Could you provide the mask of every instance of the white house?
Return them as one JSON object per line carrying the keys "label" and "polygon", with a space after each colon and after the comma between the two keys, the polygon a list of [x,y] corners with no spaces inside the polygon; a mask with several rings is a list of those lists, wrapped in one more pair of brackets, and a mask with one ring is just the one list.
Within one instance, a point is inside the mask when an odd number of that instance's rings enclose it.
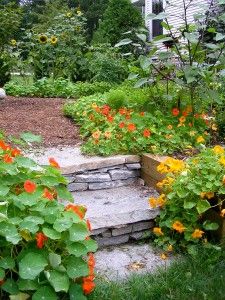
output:
{"label": "white house", "polygon": [[184,22],[184,2],[187,9],[187,19],[190,25],[194,20],[194,15],[202,11],[206,11],[212,2],[215,4],[216,0],[131,0],[134,4],[139,7],[142,13],[146,20],[146,26],[149,28],[150,39],[151,39],[158,35],[167,33],[161,24],[161,20],[147,20],[147,16],[152,13],[157,14],[164,11],[169,14],[168,20],[170,25],[172,25],[176,28],[180,27]]}

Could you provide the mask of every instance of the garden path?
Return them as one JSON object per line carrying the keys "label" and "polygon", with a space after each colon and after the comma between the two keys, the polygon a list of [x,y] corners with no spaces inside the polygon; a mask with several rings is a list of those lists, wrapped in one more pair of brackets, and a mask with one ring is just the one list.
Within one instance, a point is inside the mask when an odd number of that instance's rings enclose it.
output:
{"label": "garden path", "polygon": [[43,146],[73,145],[77,145],[81,143],[79,135],[79,130],[70,119],[66,118],[63,114],[62,107],[66,99],[54,98],[34,98],[12,97],[7,97],[3,100],[0,100],[0,128],[8,135],[12,135],[16,136],[25,131],[29,131],[35,134],[41,135],[43,139]]}

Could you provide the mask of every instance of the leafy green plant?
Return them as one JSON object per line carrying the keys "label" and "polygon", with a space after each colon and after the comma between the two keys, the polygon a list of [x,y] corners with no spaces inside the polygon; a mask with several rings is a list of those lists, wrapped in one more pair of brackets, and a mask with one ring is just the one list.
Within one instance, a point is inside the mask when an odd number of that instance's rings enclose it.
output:
{"label": "leafy green plant", "polygon": [[13,80],[5,85],[5,89],[8,95],[17,96],[28,96],[49,97],[53,97],[74,98],[91,95],[97,93],[103,93],[111,89],[113,85],[111,83],[103,82],[92,82],[94,83],[86,82],[81,82],[73,83],[65,79],[60,78],[54,80],[45,78],[41,78],[43,79],[38,80],[33,83],[23,83]]}
{"label": "leafy green plant", "polygon": [[126,106],[126,93],[124,91],[118,90],[111,90],[107,95],[107,96],[106,100],[108,105],[114,109],[118,109],[122,107]]}
{"label": "leafy green plant", "polygon": [[225,198],[225,152],[223,147],[218,145],[213,148],[204,149],[197,155],[185,161],[169,158],[160,164],[156,169],[167,177],[158,183],[158,187],[162,189],[161,195],[157,198],[149,198],[150,207],[161,207],[160,215],[157,221],[157,226],[153,230],[156,236],[156,243],[167,251],[172,251],[172,249],[186,251],[193,253],[197,250],[197,246],[201,244],[206,247],[212,246],[207,240],[207,231],[217,230],[219,226],[217,222],[211,220],[217,220],[213,214],[207,213],[212,209],[223,217],[225,216],[225,208],[224,204]]}
{"label": "leafy green plant", "polygon": [[[58,164],[53,158],[49,158],[50,166],[40,166],[32,160],[23,156],[19,149],[11,146],[1,138],[0,143],[0,260],[0,299],[29,299],[38,300],[44,298],[53,299],[87,299],[84,295],[90,293],[94,287],[94,260],[92,252],[96,250],[96,243],[89,238],[90,223],[84,219],[86,210],[84,207],[68,203],[73,201],[73,196],[67,191],[67,180],[61,175]],[[28,134],[23,134],[23,140],[37,140]]]}

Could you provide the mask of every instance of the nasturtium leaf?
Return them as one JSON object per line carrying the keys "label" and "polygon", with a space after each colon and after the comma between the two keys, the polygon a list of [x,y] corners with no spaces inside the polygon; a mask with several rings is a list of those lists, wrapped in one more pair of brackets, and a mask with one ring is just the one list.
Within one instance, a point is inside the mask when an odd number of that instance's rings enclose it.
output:
{"label": "nasturtium leaf", "polygon": [[31,159],[27,157],[19,156],[15,158],[15,161],[19,167],[29,168],[33,169],[31,168],[35,168],[37,167],[37,163]]}
{"label": "nasturtium leaf", "polygon": [[32,233],[36,233],[37,232],[39,228],[36,224],[31,221],[29,221],[23,220],[20,224],[19,226],[22,231],[26,230]]}
{"label": "nasturtium leaf", "polygon": [[0,267],[4,269],[13,269],[15,266],[15,260],[14,262],[13,258],[9,257],[2,257],[4,258],[0,259]]}
{"label": "nasturtium leaf", "polygon": [[56,240],[61,238],[61,236],[60,232],[57,231],[51,228],[43,227],[43,233],[48,237],[51,239]]}
{"label": "nasturtium leaf", "polygon": [[216,222],[211,222],[207,220],[207,222],[206,220],[203,224],[204,229],[207,230],[217,230],[219,228],[219,224],[215,223]]}
{"label": "nasturtium leaf", "polygon": [[28,193],[24,192],[17,196],[15,200],[16,201],[22,202],[20,203],[27,206],[32,206],[36,204],[37,204],[39,198],[41,197],[42,193],[43,192],[37,191],[33,193]]}
{"label": "nasturtium leaf", "polygon": [[210,203],[206,200],[199,200],[197,203],[197,210],[199,214],[201,214],[208,210],[210,207],[211,209],[211,207]]}
{"label": "nasturtium leaf", "polygon": [[71,244],[66,247],[66,250],[71,254],[77,257],[79,257],[87,254],[88,252],[87,248],[83,244],[78,242],[75,242]]}
{"label": "nasturtium leaf", "polygon": [[70,287],[69,292],[70,300],[87,300],[87,298],[88,297],[84,296],[83,291],[81,285],[79,285],[75,283],[73,283]]}
{"label": "nasturtium leaf", "polygon": [[66,186],[62,185],[61,185],[57,187],[56,188],[56,189],[58,196],[59,199],[66,200],[70,202],[73,202],[74,200],[72,195],[68,190]]}
{"label": "nasturtium leaf", "polygon": [[40,143],[42,141],[42,137],[40,135],[36,135],[29,132],[25,132],[21,134],[20,137],[23,140],[28,143],[32,143],[35,142]]}
{"label": "nasturtium leaf", "polygon": [[5,275],[5,273],[4,269],[0,268],[0,281],[4,279]]}
{"label": "nasturtium leaf", "polygon": [[188,200],[190,201],[186,200],[184,202],[184,209],[190,209],[196,206],[196,201],[194,201]]}
{"label": "nasturtium leaf", "polygon": [[18,283],[17,281],[19,289],[19,290],[24,291],[33,290],[37,290],[39,286],[38,281],[35,281],[27,279],[28,280],[23,279],[19,279]]}
{"label": "nasturtium leaf", "polygon": [[70,240],[73,241],[81,241],[85,239],[88,235],[88,230],[86,226],[86,224],[82,223],[76,223],[78,224],[74,224],[70,227],[69,232]]}
{"label": "nasturtium leaf", "polygon": [[57,295],[52,287],[48,286],[44,286],[40,287],[34,294],[33,293],[32,300],[56,300],[58,299]]}
{"label": "nasturtium leaf", "polygon": [[69,280],[69,278],[66,273],[59,272],[55,270],[47,272],[46,271],[46,276],[48,280],[53,287],[56,292],[61,292],[59,291],[68,292],[70,283]]}
{"label": "nasturtium leaf", "polygon": [[0,184],[0,196],[4,197],[5,196],[7,195],[10,189],[9,187],[2,184]]}
{"label": "nasturtium leaf", "polygon": [[61,256],[55,253],[49,253],[49,259],[50,265],[54,268],[58,267],[61,263]]}
{"label": "nasturtium leaf", "polygon": [[42,217],[34,216],[27,216],[29,217],[25,217],[24,220],[25,221],[29,221],[30,223],[30,221],[38,225],[41,224],[45,223],[44,222],[44,219]]}
{"label": "nasturtium leaf", "polygon": [[67,261],[66,264],[67,273],[70,278],[74,279],[78,277],[85,276],[87,276],[89,272],[88,266],[86,262],[81,258],[80,257],[78,258],[74,256],[70,256]]}
{"label": "nasturtium leaf", "polygon": [[1,289],[12,295],[15,295],[19,293],[19,291],[18,287],[16,283],[13,279],[8,279],[1,285]]}
{"label": "nasturtium leaf", "polygon": [[81,221],[80,217],[75,213],[72,211],[66,211],[62,214],[66,217],[65,218],[72,220],[73,223],[80,223]]}
{"label": "nasturtium leaf", "polygon": [[9,296],[10,300],[26,300],[30,298],[30,295],[25,293],[20,293],[16,295],[13,295]]}
{"label": "nasturtium leaf", "polygon": [[98,248],[98,245],[96,241],[92,239],[86,239],[88,240],[80,241],[85,247],[86,247],[88,252],[96,252]]}
{"label": "nasturtium leaf", "polygon": [[29,253],[24,256],[19,263],[19,274],[22,279],[30,279],[32,280],[36,278],[44,269],[48,264],[47,260],[46,259],[43,255],[32,252],[33,253]]}
{"label": "nasturtium leaf", "polygon": [[6,239],[8,241],[15,245],[18,244],[18,243],[21,239],[20,235],[19,235],[15,225],[8,223],[4,221],[5,222],[0,222],[0,235],[4,236]]}
{"label": "nasturtium leaf", "polygon": [[53,227],[56,231],[61,232],[65,231],[71,227],[73,223],[73,221],[65,217],[61,217],[57,219],[56,220],[53,225]]}

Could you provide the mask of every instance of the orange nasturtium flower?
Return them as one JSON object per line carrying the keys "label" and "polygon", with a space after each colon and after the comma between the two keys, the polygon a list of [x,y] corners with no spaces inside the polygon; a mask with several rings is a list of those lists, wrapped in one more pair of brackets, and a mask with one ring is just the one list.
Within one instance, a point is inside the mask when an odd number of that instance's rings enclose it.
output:
{"label": "orange nasturtium flower", "polygon": [[173,108],[172,111],[172,115],[174,116],[178,116],[180,112],[178,108]]}
{"label": "orange nasturtium flower", "polygon": [[92,137],[97,140],[100,138],[101,132],[98,130],[92,133]]}
{"label": "orange nasturtium flower", "polygon": [[168,257],[166,253],[162,253],[160,256],[162,260],[166,260]]}
{"label": "orange nasturtium flower", "polygon": [[119,125],[119,126],[121,129],[125,127],[125,123],[124,122],[120,122]]}
{"label": "orange nasturtium flower", "polygon": [[0,148],[5,151],[10,149],[10,146],[7,144],[2,140],[0,140]]}
{"label": "orange nasturtium flower", "polygon": [[15,148],[16,149],[12,149],[11,152],[11,156],[14,157],[21,155],[21,151],[19,149]]}
{"label": "orange nasturtium flower", "polygon": [[184,232],[186,228],[184,226],[180,221],[177,221],[173,223],[172,228],[180,233],[183,233]]}
{"label": "orange nasturtium flower", "polygon": [[45,236],[42,232],[38,232],[36,235],[36,239],[37,247],[40,249],[42,249],[44,245],[44,243],[48,240],[47,236]]}
{"label": "orange nasturtium flower", "polygon": [[127,126],[128,131],[132,132],[136,130],[136,125],[132,123],[129,123]]}
{"label": "orange nasturtium flower", "polygon": [[149,203],[152,208],[156,208],[157,206],[157,199],[152,197],[150,198],[149,199]]}
{"label": "orange nasturtium flower", "polygon": [[114,120],[114,117],[110,115],[109,116],[108,114],[107,119],[111,124]]}
{"label": "orange nasturtium flower", "polygon": [[105,138],[110,139],[112,134],[111,133],[110,131],[106,131],[104,134]]}
{"label": "orange nasturtium flower", "polygon": [[173,128],[173,126],[172,125],[168,125],[167,128],[167,129],[172,130]]}
{"label": "orange nasturtium flower", "polygon": [[143,136],[147,138],[150,137],[151,133],[152,132],[148,129],[144,129],[143,134]]}
{"label": "orange nasturtium flower", "polygon": [[35,192],[36,188],[36,184],[33,182],[29,180],[26,180],[24,183],[24,188],[27,193],[31,193]]}
{"label": "orange nasturtium flower", "polygon": [[9,164],[13,162],[13,158],[8,154],[6,154],[3,156],[3,160],[4,162]]}
{"label": "orange nasturtium flower", "polygon": [[49,199],[49,200],[53,200],[54,199],[54,195],[46,188],[45,188],[43,193],[43,197]]}
{"label": "orange nasturtium flower", "polygon": [[186,121],[186,117],[184,116],[183,116],[179,118],[179,122],[182,123],[184,123]]}
{"label": "orange nasturtium flower", "polygon": [[56,162],[54,158],[49,158],[49,162],[51,166],[56,168],[60,168],[59,164]]}
{"label": "orange nasturtium flower", "polygon": [[93,253],[89,253],[88,262],[89,271],[89,275],[88,276],[83,278],[82,289],[83,287],[84,294],[87,295],[91,293],[95,287],[95,283],[93,281],[95,277],[94,276],[95,259]]}
{"label": "orange nasturtium flower", "polygon": [[83,219],[85,215],[86,211],[86,208],[84,207],[72,204],[68,204],[65,208],[66,211],[70,211],[70,210],[72,211],[80,217],[80,219]]}
{"label": "orange nasturtium flower", "polygon": [[196,239],[201,238],[204,233],[204,231],[197,229],[196,228],[192,234],[192,238]]}
{"label": "orange nasturtium flower", "polygon": [[173,251],[173,247],[170,243],[167,248],[167,251],[172,252]]}
{"label": "orange nasturtium flower", "polygon": [[153,233],[160,236],[161,234],[161,236],[165,234],[163,233],[161,228],[159,227],[154,227],[153,229]]}
{"label": "orange nasturtium flower", "polygon": [[86,223],[89,231],[93,230],[92,229],[91,224],[89,220],[87,218]]}
{"label": "orange nasturtium flower", "polygon": [[145,116],[145,112],[140,112],[140,116],[143,116],[141,117]]}

